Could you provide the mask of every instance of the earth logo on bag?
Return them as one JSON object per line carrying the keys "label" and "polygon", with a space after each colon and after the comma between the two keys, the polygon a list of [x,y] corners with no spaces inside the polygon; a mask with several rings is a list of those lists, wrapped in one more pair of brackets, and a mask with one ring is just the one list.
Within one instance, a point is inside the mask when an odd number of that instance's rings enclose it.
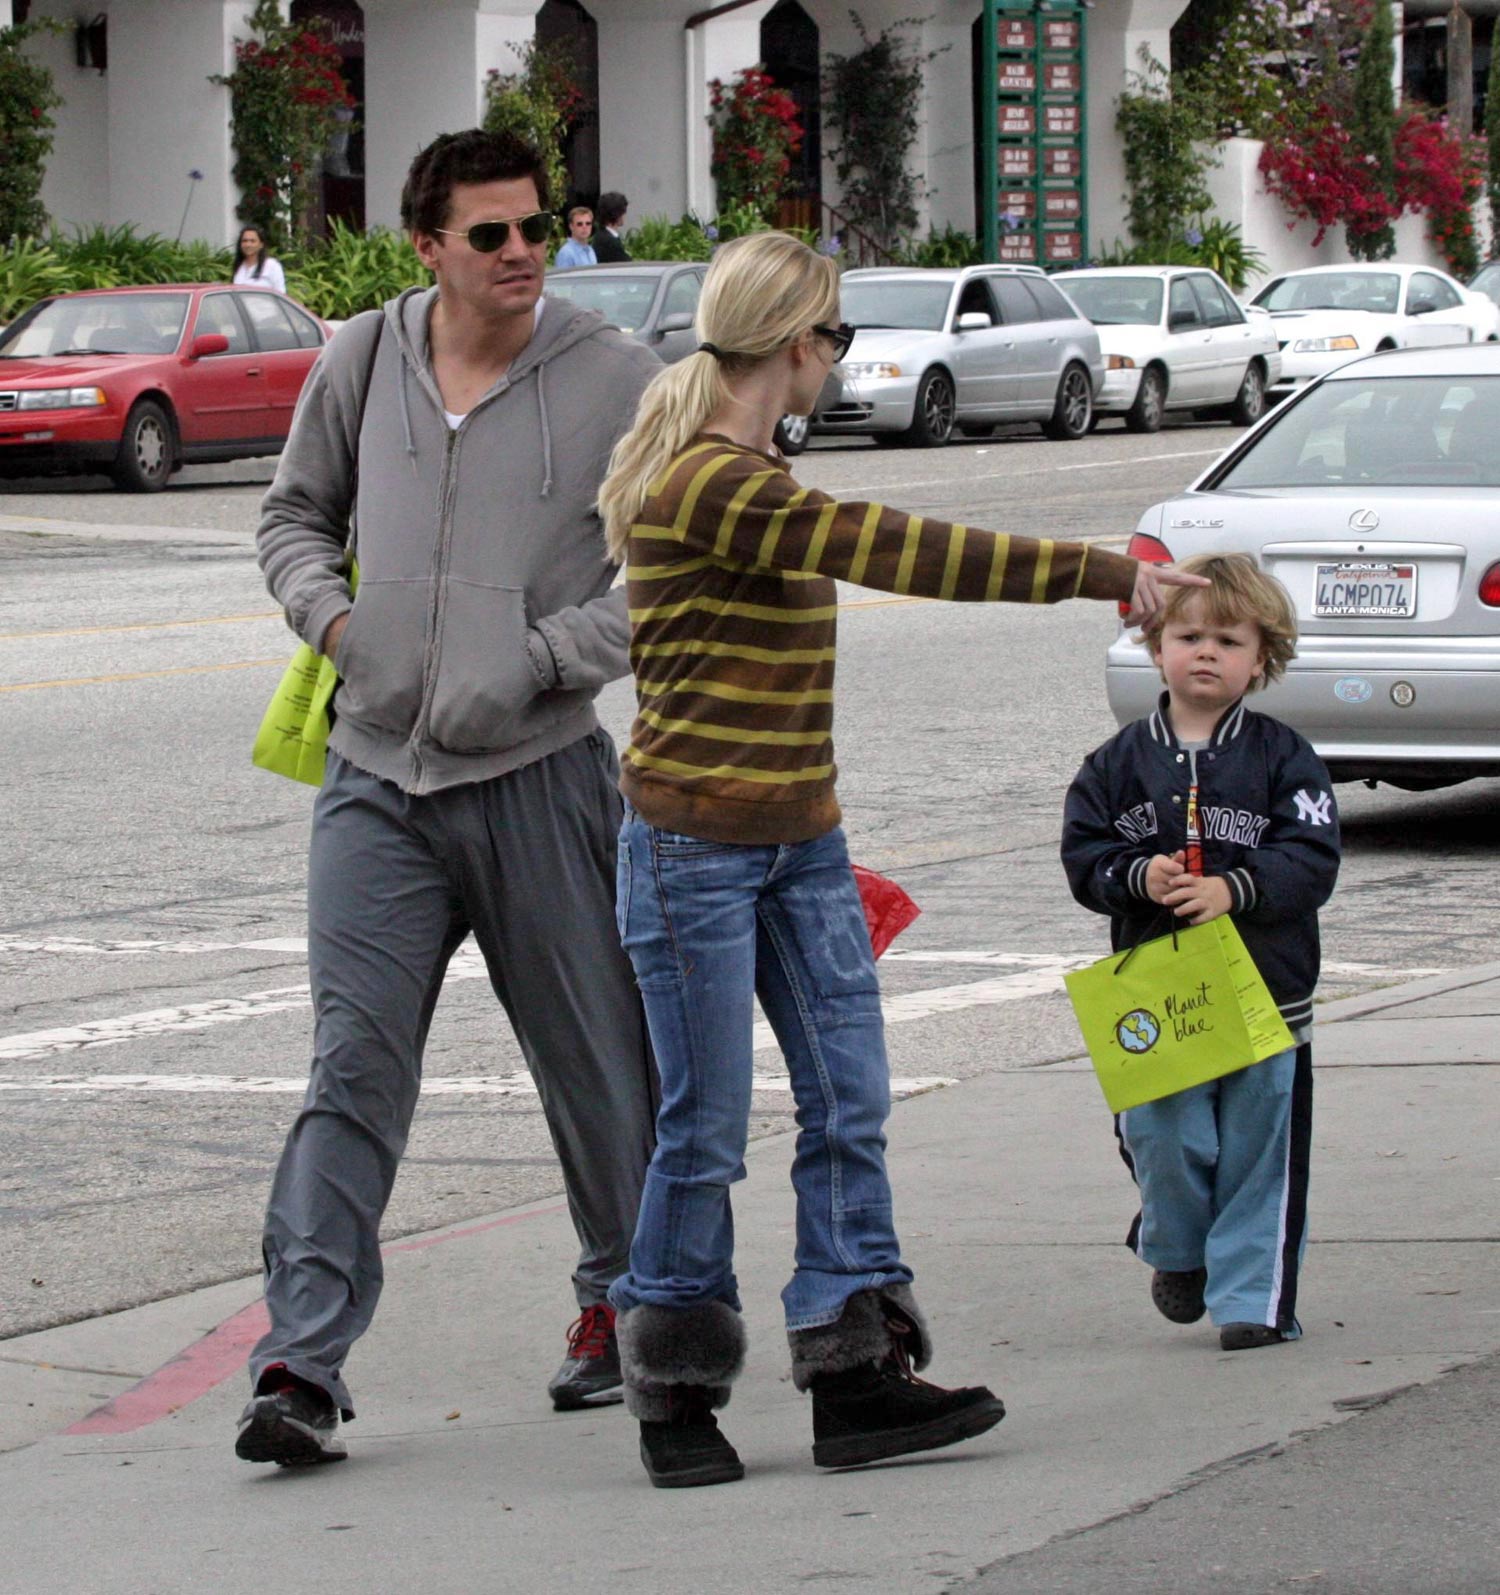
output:
{"label": "earth logo on bag", "polygon": [[1159,1021],[1149,1010],[1137,1009],[1124,1015],[1115,1026],[1116,1037],[1122,1049],[1134,1054],[1142,1054],[1149,1051],[1157,1042],[1161,1033]]}

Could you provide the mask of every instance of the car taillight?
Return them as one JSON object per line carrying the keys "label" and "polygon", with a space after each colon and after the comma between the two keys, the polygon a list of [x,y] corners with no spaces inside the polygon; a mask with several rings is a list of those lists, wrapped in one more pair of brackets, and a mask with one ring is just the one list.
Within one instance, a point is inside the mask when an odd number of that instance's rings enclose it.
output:
{"label": "car taillight", "polygon": [[1500,608],[1500,561],[1491,565],[1481,577],[1478,589],[1478,595],[1481,603],[1493,608]]}
{"label": "car taillight", "polygon": [[[1173,556],[1165,544],[1154,536],[1137,532],[1130,538],[1125,552],[1126,556],[1143,562],[1163,564],[1171,562]],[[1119,605],[1119,613],[1122,619],[1130,612],[1130,603],[1121,601]]]}

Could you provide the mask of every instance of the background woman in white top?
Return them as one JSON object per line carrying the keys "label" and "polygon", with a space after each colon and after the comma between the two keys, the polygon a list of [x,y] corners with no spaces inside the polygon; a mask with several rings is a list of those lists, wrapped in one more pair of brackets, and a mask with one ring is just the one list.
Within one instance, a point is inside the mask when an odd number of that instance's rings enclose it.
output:
{"label": "background woman in white top", "polygon": [[281,263],[269,254],[262,235],[255,226],[245,226],[240,232],[235,251],[236,262],[232,280],[235,284],[267,287],[281,293],[286,293],[285,276]]}

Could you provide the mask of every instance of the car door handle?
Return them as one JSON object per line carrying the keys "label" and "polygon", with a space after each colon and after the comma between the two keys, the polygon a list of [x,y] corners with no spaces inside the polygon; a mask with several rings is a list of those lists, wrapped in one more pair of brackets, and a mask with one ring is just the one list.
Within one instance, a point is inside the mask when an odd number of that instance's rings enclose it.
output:
{"label": "car door handle", "polygon": [[262,368],[249,368],[245,373],[247,377],[257,377],[263,374]]}

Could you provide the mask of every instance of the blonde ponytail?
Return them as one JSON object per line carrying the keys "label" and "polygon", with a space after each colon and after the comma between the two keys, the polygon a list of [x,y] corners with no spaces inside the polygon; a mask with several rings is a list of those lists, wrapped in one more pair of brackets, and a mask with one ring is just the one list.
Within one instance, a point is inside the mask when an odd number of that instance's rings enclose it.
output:
{"label": "blonde ponytail", "polygon": [[611,559],[623,559],[631,530],[659,477],[733,394],[728,381],[795,340],[810,327],[836,319],[840,273],[835,263],[786,233],[770,231],[744,236],[720,247],[707,273],[695,320],[698,338],[715,346],[716,354],[703,348],[655,376],[641,398],[633,427],[614,447],[598,502]]}
{"label": "blonde ponytail", "polygon": [[621,561],[633,525],[649,495],[649,487],[724,403],[728,394],[718,358],[701,349],[655,374],[641,397],[632,429],[615,444],[598,500],[610,559]]}

